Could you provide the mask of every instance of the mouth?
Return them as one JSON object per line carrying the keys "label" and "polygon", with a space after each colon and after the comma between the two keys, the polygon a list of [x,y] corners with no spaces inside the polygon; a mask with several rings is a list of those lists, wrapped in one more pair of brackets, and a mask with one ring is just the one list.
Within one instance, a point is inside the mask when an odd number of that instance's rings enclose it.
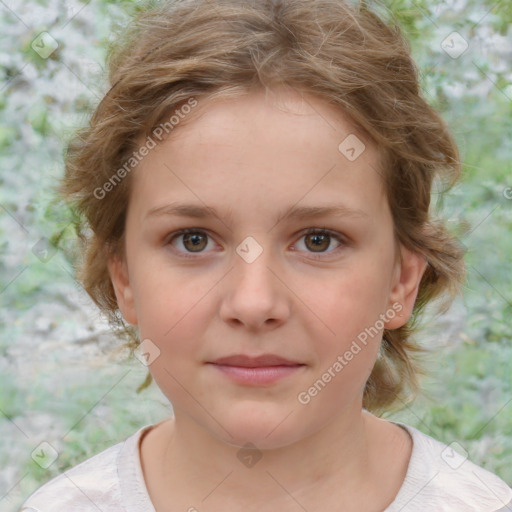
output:
{"label": "mouth", "polygon": [[225,376],[229,378],[236,383],[244,385],[261,386],[272,384],[297,372],[307,365],[272,354],[266,354],[256,357],[252,357],[240,354],[221,358],[207,364],[211,365]]}

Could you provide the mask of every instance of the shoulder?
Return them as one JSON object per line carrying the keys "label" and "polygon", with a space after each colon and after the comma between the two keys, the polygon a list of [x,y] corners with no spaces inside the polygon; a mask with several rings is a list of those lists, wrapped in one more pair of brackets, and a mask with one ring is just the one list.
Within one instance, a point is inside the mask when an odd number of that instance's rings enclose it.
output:
{"label": "shoulder", "polygon": [[471,462],[461,446],[456,443],[445,444],[408,425],[396,423],[409,432],[413,441],[413,450],[404,482],[392,505],[384,512],[393,512],[400,510],[404,512],[421,510],[425,512],[497,512],[512,510],[512,489],[502,480],[494,474]]}
{"label": "shoulder", "polygon": [[113,509],[122,512],[122,495],[118,471],[120,459],[122,457],[125,472],[127,470],[126,465],[131,465],[134,472],[136,471],[137,461],[135,448],[138,448],[138,441],[144,431],[152,426],[144,426],[125,440],[112,446],[62,473],[40,487],[30,495],[20,508],[19,512],[77,512],[84,512]]}

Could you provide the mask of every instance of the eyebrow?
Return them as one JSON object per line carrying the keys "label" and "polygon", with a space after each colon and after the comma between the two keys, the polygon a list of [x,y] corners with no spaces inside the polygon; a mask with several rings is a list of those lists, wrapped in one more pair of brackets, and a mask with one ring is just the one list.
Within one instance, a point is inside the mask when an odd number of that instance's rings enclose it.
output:
{"label": "eyebrow", "polygon": [[[276,224],[285,218],[299,220],[310,219],[329,216],[361,218],[367,218],[368,214],[361,210],[352,208],[339,204],[333,204],[322,206],[299,206],[295,205],[279,215],[276,221]],[[222,220],[222,217],[215,208],[206,206],[188,203],[173,203],[153,208],[146,213],[145,219],[153,217],[168,216],[177,216],[203,219],[214,216]],[[232,219],[232,212],[230,208],[225,218],[229,223]]]}

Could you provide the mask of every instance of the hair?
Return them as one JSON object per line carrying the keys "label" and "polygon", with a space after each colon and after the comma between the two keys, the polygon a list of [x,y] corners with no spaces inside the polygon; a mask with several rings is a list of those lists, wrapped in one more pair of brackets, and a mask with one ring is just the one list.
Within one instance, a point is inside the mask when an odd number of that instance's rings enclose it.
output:
{"label": "hair", "polygon": [[[107,265],[109,255],[124,255],[124,232],[131,182],[129,171],[118,173],[114,184],[112,178],[137,152],[142,137],[149,137],[159,125],[191,99],[230,98],[257,90],[270,90],[283,86],[316,96],[340,111],[379,147],[384,182],[393,219],[396,239],[403,246],[424,256],[428,264],[421,281],[412,317],[404,327],[384,331],[380,354],[364,389],[363,406],[371,411],[385,410],[411,399],[418,390],[417,374],[422,371],[415,358],[423,349],[411,339],[420,313],[426,304],[442,296],[445,310],[459,290],[464,278],[463,250],[441,221],[433,217],[430,204],[434,179],[452,186],[460,175],[459,155],[456,145],[441,117],[421,96],[417,70],[408,45],[396,21],[386,22],[364,2],[357,5],[341,0],[183,0],[158,3],[139,12],[110,48],[108,54],[109,83],[111,87],[93,113],[88,126],[77,131],[69,143],[65,156],[65,172],[60,192],[79,215],[78,234],[82,243],[82,258],[78,265],[78,277],[91,298],[114,323],[123,324]],[[101,200],[97,190],[106,190],[108,181],[108,199]]]}

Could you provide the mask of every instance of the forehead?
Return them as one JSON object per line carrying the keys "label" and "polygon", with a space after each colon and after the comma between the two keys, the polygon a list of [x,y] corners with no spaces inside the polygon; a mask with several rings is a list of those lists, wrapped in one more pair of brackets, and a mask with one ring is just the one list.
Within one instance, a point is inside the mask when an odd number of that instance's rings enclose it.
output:
{"label": "forehead", "polygon": [[373,214],[372,205],[379,207],[384,193],[377,147],[359,132],[340,110],[313,96],[280,90],[267,96],[261,91],[234,98],[199,99],[191,118],[175,129],[170,136],[149,153],[139,165],[133,176],[133,186],[138,192],[132,195],[137,206],[147,210],[186,198],[215,208],[229,205],[231,210],[238,208],[246,210],[248,217],[275,209],[282,213],[282,206],[301,203],[301,206],[341,203],[347,208],[364,208],[369,215]]}
{"label": "forehead", "polygon": [[[234,97],[221,95],[212,97],[206,96],[198,99],[198,106],[180,121],[169,140],[174,140],[178,143],[191,145],[212,144],[224,145],[237,138],[247,135],[258,135],[254,140],[255,145],[281,147],[285,149],[290,145],[292,152],[298,154],[308,152],[312,146],[319,147],[320,139],[324,139],[324,146],[332,146],[333,140],[336,149],[338,139],[351,135],[355,136],[367,146],[372,144],[368,139],[340,108],[328,103],[319,97],[290,88],[279,87],[266,93],[262,90],[242,93]],[[276,124],[288,129],[279,133]],[[376,148],[372,147],[371,151],[376,153]],[[304,142],[305,146],[297,143]]]}

